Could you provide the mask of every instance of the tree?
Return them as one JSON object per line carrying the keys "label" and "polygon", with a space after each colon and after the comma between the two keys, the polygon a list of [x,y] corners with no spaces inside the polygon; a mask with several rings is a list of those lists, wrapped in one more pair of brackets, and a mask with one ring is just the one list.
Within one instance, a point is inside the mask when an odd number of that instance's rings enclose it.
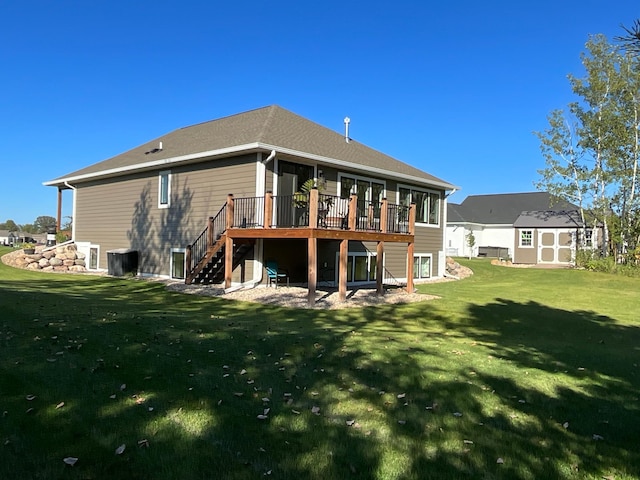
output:
{"label": "tree", "polygon": [[469,259],[471,259],[476,242],[476,240],[472,230],[471,230],[467,233],[465,237],[466,239],[466,243],[469,248]]}
{"label": "tree", "polygon": [[38,216],[34,222],[34,226],[36,230],[35,234],[36,233],[46,233],[48,229],[56,227],[57,223],[56,218],[49,216]]}
{"label": "tree", "polygon": [[18,231],[20,230],[20,226],[16,224],[13,220],[9,219],[5,222],[0,224],[0,229],[3,230],[14,231]]}
{"label": "tree", "polygon": [[621,27],[626,31],[626,35],[616,37],[615,39],[620,42],[621,42],[624,49],[631,54],[640,55],[640,20],[636,19],[634,23],[631,28]]}
{"label": "tree", "polygon": [[579,205],[584,220],[587,208],[594,215],[594,222],[604,225],[605,238],[604,245],[606,254],[609,235],[608,226],[612,210],[620,217],[620,249],[625,252],[629,247],[633,249],[639,240],[637,235],[640,198],[638,190],[640,178],[639,166],[640,156],[640,71],[638,58],[620,53],[619,48],[610,44],[602,34],[590,38],[586,45],[587,51],[581,55],[585,71],[584,77],[569,76],[571,87],[578,100],[568,105],[568,112],[557,110],[548,115],[549,129],[537,133],[541,143],[541,150],[547,166],[539,172],[541,178],[535,185],[561,198]]}

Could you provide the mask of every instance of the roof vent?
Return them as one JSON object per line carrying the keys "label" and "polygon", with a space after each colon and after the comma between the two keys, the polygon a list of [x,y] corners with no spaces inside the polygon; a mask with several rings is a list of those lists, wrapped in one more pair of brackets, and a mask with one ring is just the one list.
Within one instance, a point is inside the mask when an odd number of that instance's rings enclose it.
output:
{"label": "roof vent", "polygon": [[145,152],[145,155],[149,154],[153,154],[159,152],[163,150],[163,144],[161,140],[158,147],[151,150]]}
{"label": "roof vent", "polygon": [[346,143],[349,143],[350,140],[349,135],[349,127],[350,119],[349,117],[345,117],[344,119],[345,129],[345,139]]}

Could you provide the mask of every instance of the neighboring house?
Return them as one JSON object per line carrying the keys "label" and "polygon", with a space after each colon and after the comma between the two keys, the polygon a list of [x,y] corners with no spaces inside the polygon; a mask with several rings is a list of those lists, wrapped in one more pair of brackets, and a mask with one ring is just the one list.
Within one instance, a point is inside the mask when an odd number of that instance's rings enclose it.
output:
{"label": "neighboring house", "polygon": [[[447,194],[457,187],[277,106],[270,106],[179,129],[122,154],[44,183],[62,190],[73,189],[73,240],[87,256],[89,269],[106,270],[108,250],[133,249],[139,253],[139,274],[185,279],[186,283],[224,281],[226,285],[252,285],[267,282],[263,263],[275,259],[279,268],[287,271],[291,281],[307,284],[314,290],[316,282],[344,286],[384,281],[413,284],[413,279],[444,275],[444,237]],[[319,187],[306,194],[302,189],[306,180],[313,179]],[[381,269],[377,257],[383,257]]]}
{"label": "neighboring house", "polygon": [[[547,192],[522,193],[482,195],[469,196],[460,204],[448,203],[447,238],[447,254],[455,256],[487,256],[509,258],[515,263],[525,263],[529,264],[546,263],[566,264],[572,263],[577,241],[582,231],[586,231],[585,245],[591,247],[595,246],[592,229],[583,229],[577,206],[565,201],[556,199]],[[466,237],[471,230],[475,238],[475,248],[471,252],[467,244]]]}
{"label": "neighboring house", "polygon": [[0,245],[13,246],[22,243],[39,243],[41,236],[24,232],[20,232],[4,230],[0,230]]}

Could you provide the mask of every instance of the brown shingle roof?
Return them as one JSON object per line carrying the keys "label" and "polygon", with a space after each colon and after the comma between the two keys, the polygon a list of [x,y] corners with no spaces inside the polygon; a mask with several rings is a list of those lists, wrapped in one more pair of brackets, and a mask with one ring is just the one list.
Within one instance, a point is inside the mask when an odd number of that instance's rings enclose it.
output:
{"label": "brown shingle roof", "polygon": [[[66,181],[74,181],[108,175],[114,175],[139,169],[156,167],[163,162],[190,161],[225,154],[225,149],[235,152],[244,151],[268,151],[274,147],[279,153],[283,150],[297,152],[344,164],[350,164],[355,168],[372,169],[416,178],[424,182],[450,189],[454,186],[425,172],[353,140],[347,143],[342,135],[276,105],[254,110],[178,129],[116,156],[45,183],[47,185],[62,185]],[[159,146],[162,141],[162,150],[155,153],[148,153]]]}

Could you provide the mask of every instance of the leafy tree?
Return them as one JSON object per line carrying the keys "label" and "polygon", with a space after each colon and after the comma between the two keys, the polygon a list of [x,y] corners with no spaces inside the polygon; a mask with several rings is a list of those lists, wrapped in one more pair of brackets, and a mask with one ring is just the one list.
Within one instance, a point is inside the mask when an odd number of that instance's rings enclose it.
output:
{"label": "leafy tree", "polygon": [[57,224],[56,218],[49,216],[38,216],[34,222],[34,226],[36,230],[35,234],[36,233],[44,233],[50,228],[55,228]]}
{"label": "leafy tree", "polygon": [[21,230],[22,232],[29,233],[38,233],[36,228],[34,224],[24,224],[26,225],[22,225]]}
{"label": "leafy tree", "polygon": [[571,87],[578,100],[568,105],[568,112],[557,110],[548,115],[549,129],[537,133],[541,143],[541,150],[547,166],[539,172],[541,178],[535,185],[559,197],[579,205],[584,221],[586,208],[594,213],[596,222],[604,225],[605,237],[604,247],[606,253],[609,236],[608,227],[612,210],[620,219],[620,243],[622,250],[633,249],[638,242],[637,232],[640,209],[639,181],[640,141],[640,70],[637,57],[621,54],[618,48],[610,44],[602,34],[590,38],[586,45],[587,52],[582,55],[582,62],[585,68],[584,78],[569,76]]}
{"label": "leafy tree", "polygon": [[472,230],[471,230],[467,233],[465,237],[466,239],[466,243],[469,248],[469,259],[471,259],[476,242],[476,239]]}
{"label": "leafy tree", "polygon": [[18,231],[20,230],[20,226],[16,224],[13,220],[9,219],[5,222],[0,224],[0,230]]}

